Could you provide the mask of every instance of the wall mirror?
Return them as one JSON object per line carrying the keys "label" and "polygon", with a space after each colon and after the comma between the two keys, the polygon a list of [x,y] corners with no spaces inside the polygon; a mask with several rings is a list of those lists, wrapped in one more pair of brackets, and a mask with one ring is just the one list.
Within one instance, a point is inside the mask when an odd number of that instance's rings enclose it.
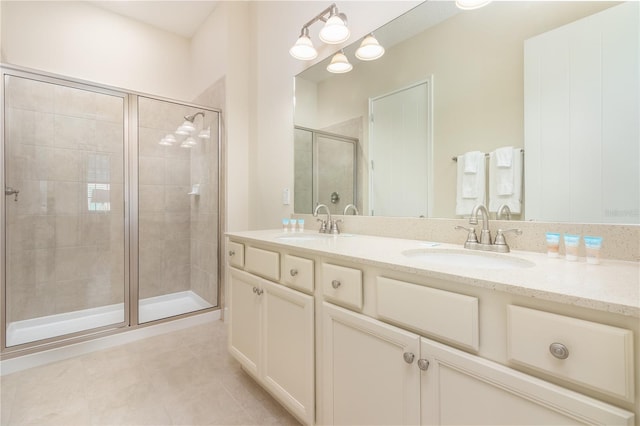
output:
{"label": "wall mirror", "polygon": [[[356,140],[356,190],[353,202],[364,215],[456,218],[457,156],[470,151],[490,152],[507,145],[524,150],[521,212],[511,219],[595,223],[640,223],[639,72],[638,3],[579,1],[495,1],[480,9],[465,11],[457,9],[453,1],[427,1],[373,32],[387,52],[375,61],[360,62],[354,55],[361,39],[343,49],[354,69],[346,74],[330,74],[326,69],[329,58],[306,69],[295,78],[295,126],[327,132]],[[395,139],[387,152],[375,147],[371,124],[381,117],[370,115],[374,101],[424,83],[426,101],[419,113],[424,124],[425,146],[421,154],[426,162],[395,161],[396,154],[405,150],[404,137]],[[390,162],[384,166],[421,182],[391,186],[392,199],[383,200],[382,192],[370,185],[382,160]],[[308,213],[319,201],[330,206],[333,213],[342,214],[342,209],[327,203],[331,188],[314,198],[296,179],[295,199],[305,199],[305,203],[295,203],[295,213]],[[306,167],[296,158],[296,176]],[[401,122],[406,115],[395,113],[392,123]],[[582,69],[576,76],[567,70]],[[577,45],[570,44],[577,36],[580,41]],[[407,207],[412,202],[419,210]]]}

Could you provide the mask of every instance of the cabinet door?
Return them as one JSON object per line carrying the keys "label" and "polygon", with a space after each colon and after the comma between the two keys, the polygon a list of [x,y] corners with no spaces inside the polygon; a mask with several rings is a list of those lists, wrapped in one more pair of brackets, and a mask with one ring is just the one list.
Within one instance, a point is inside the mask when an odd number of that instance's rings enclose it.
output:
{"label": "cabinet door", "polygon": [[264,291],[262,295],[263,322],[262,327],[263,338],[262,349],[262,370],[261,375],[267,388],[275,395],[295,414],[309,424],[313,424],[315,419],[315,403],[314,322],[314,301],[313,297],[264,280],[261,285]]}
{"label": "cabinet door", "polygon": [[260,354],[260,317],[261,313],[260,296],[256,290],[260,288],[260,279],[248,273],[230,268],[229,283],[230,300],[229,317],[229,351],[242,365],[248,371],[257,377]]}
{"label": "cabinet door", "polygon": [[[323,310],[323,423],[339,425],[385,425],[418,424],[420,419],[419,395],[420,387],[418,369],[415,365],[419,355],[419,336],[324,302]],[[412,362],[405,361],[405,353],[407,358]],[[411,361],[411,353],[415,357]]]}
{"label": "cabinet door", "polygon": [[634,414],[519,372],[509,368],[429,340],[421,338],[421,357],[429,361],[428,369],[421,372],[422,424],[469,424],[502,425],[535,424],[540,425],[583,424],[633,424]]}

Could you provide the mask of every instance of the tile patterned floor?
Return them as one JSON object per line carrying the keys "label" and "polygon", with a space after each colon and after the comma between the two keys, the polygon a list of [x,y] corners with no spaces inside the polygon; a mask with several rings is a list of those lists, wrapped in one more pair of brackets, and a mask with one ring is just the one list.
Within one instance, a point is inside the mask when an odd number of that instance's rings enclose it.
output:
{"label": "tile patterned floor", "polygon": [[227,352],[226,327],[220,320],[62,361],[0,377],[1,397],[1,426],[36,425],[84,426],[92,425],[299,425],[297,421],[247,375]]}

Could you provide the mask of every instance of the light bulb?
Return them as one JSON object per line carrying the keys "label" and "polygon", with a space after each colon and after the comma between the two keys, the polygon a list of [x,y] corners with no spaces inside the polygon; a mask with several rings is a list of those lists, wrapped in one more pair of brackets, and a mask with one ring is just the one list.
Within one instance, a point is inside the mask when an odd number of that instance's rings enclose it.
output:
{"label": "light bulb", "polygon": [[288,52],[295,58],[301,60],[311,60],[316,58],[318,54],[314,47],[312,42],[308,36],[308,29],[304,28],[302,33],[294,45]]}
{"label": "light bulb", "polygon": [[330,63],[327,67],[327,71],[334,73],[345,73],[351,71],[353,67],[349,62],[347,58],[341,50],[335,54],[332,58]]}
{"label": "light bulb", "polygon": [[374,60],[379,58],[385,53],[385,49],[380,45],[373,35],[374,34],[370,34],[364,38],[360,46],[357,50],[355,54],[357,58],[361,60],[366,61]]}
{"label": "light bulb", "polygon": [[350,35],[350,31],[346,25],[345,21],[341,16],[336,14],[329,17],[322,29],[320,30],[319,37],[322,41],[328,44],[338,44],[347,40]]}

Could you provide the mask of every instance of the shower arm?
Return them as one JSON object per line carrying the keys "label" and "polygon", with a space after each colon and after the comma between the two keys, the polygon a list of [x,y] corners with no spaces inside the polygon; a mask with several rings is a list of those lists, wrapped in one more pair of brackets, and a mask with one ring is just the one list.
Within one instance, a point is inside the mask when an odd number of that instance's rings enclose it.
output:
{"label": "shower arm", "polygon": [[184,118],[186,120],[192,123],[193,123],[195,119],[198,115],[202,115],[203,119],[204,119],[205,113],[201,111],[191,115],[185,115]]}

